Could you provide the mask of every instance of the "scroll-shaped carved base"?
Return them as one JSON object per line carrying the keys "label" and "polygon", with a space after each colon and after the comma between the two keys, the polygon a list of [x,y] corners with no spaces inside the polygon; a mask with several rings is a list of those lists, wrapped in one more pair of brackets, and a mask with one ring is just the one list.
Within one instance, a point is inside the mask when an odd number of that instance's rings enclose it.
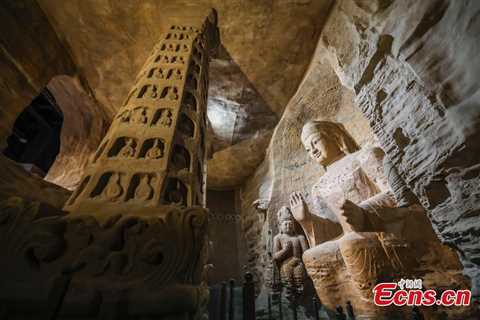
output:
{"label": "scroll-shaped carved base", "polygon": [[152,209],[143,216],[114,216],[101,225],[93,216],[68,217],[63,212],[18,198],[11,198],[0,203],[0,265],[1,275],[0,304],[6,307],[7,314],[25,319],[40,319],[59,312],[57,319],[81,318],[86,319],[124,319],[165,316],[169,319],[200,319],[205,309],[209,291],[202,282],[202,273],[206,254],[205,247],[206,210],[198,207],[183,209],[172,207],[161,209]]}

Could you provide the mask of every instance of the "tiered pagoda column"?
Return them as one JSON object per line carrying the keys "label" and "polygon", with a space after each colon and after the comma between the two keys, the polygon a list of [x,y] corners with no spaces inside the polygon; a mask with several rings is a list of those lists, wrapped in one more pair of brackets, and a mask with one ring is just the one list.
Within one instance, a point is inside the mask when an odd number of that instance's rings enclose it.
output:
{"label": "tiered pagoda column", "polygon": [[158,214],[158,209],[166,205],[205,206],[205,142],[209,52],[217,44],[218,34],[209,23],[205,23],[202,30],[189,26],[171,26],[170,30],[155,48],[137,77],[136,82],[124,104],[115,117],[111,126],[93,157],[80,185],[69,200],[64,209],[74,215],[93,214],[101,220],[116,214]]}
{"label": "tiered pagoda column", "polygon": [[96,152],[92,157],[81,183],[66,204],[63,212],[19,198],[13,198],[0,202],[0,271],[5,275],[0,290],[0,319],[4,313],[16,319],[199,319],[205,316],[208,291],[203,277],[206,258],[207,215],[205,191],[206,160],[205,141],[209,58],[219,44],[216,12],[213,10],[202,26],[173,25],[156,46],[140,72],[133,87]]}

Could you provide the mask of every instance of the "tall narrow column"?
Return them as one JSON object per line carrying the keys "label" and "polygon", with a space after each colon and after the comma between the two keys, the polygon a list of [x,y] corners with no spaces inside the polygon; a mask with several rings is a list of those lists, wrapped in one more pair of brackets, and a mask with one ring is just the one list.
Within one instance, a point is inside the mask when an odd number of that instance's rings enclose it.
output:
{"label": "tall narrow column", "polygon": [[140,72],[133,87],[98,149],[93,156],[80,185],[65,205],[64,212],[16,197],[0,202],[0,270],[4,275],[0,292],[0,311],[5,305],[9,316],[25,319],[49,318],[64,319],[200,319],[206,311],[208,290],[202,276],[206,258],[207,212],[205,205],[205,138],[209,56],[219,44],[216,12],[212,11],[201,27],[173,25],[155,48]]}
{"label": "tall narrow column", "polygon": [[168,205],[205,206],[205,139],[209,52],[218,45],[218,31],[211,21],[215,20],[213,13],[201,30],[194,27],[173,25],[163,39],[155,48],[137,77],[136,82],[114,120],[109,130],[95,153],[79,187],[73,194],[64,209],[74,215],[89,214],[94,213],[101,221],[115,214],[159,214],[158,208]]}

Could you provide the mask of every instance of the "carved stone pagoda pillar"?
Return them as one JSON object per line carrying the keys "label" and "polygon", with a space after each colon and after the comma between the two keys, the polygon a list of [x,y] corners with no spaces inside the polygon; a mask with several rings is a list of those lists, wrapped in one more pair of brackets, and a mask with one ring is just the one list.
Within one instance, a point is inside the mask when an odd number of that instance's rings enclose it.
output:
{"label": "carved stone pagoda pillar", "polygon": [[205,140],[209,58],[219,44],[216,12],[213,10],[202,26],[173,25],[155,48],[138,75],[135,84],[89,164],[81,183],[63,208],[67,214],[18,198],[12,198],[0,203],[0,239],[3,247],[1,253],[2,288],[0,294],[0,314],[21,315],[22,319],[39,319],[43,313],[46,319],[201,319],[204,315],[209,292],[203,280],[203,269],[206,258],[206,163]]}

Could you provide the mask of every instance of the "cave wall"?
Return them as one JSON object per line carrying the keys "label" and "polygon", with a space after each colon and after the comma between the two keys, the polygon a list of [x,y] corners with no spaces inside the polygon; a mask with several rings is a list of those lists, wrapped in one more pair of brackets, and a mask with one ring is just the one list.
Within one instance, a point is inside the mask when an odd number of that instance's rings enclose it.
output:
{"label": "cave wall", "polygon": [[209,224],[208,237],[210,245],[209,248],[209,256],[208,263],[212,265],[208,275],[208,281],[209,285],[213,285],[218,284],[224,281],[228,282],[231,278],[238,282],[241,280],[241,265],[239,261],[241,247],[238,241],[238,233],[239,215],[236,207],[235,194],[235,190],[223,191],[207,190],[207,206],[209,209]]}
{"label": "cave wall", "polygon": [[62,74],[73,74],[75,69],[74,64],[64,46],[51,26],[47,18],[35,0],[20,0],[18,1],[2,1],[0,5],[0,42],[1,46],[0,55],[0,103],[1,107],[0,112],[0,150],[4,149],[6,145],[6,138],[10,135],[13,124],[17,117],[30,103],[55,75]]}
{"label": "cave wall", "polygon": [[[276,213],[281,206],[289,206],[289,197],[292,192],[299,191],[304,193],[308,205],[313,209],[314,205],[310,196],[311,187],[323,173],[323,169],[309,158],[300,140],[300,134],[304,123],[310,119],[327,120],[341,122],[360,145],[375,143],[375,138],[366,120],[353,101],[354,95],[351,90],[342,86],[332,67],[323,57],[324,48],[318,47],[308,70],[296,93],[288,104],[282,117],[275,129],[264,161],[252,176],[247,179],[241,189],[241,195],[242,225],[248,248],[248,269],[253,271],[259,284],[270,278],[270,271],[264,268],[268,266],[266,254],[268,249],[268,230],[272,230],[272,235],[278,233]],[[258,199],[265,199],[269,203],[265,218],[252,206],[252,202]]]}
{"label": "cave wall", "polygon": [[345,0],[337,2],[321,35],[321,44],[328,52],[326,56],[333,66],[343,85],[354,90],[356,103],[367,118],[381,145],[398,169],[405,180],[427,210],[436,229],[443,240],[458,249],[464,263],[466,273],[472,277],[474,289],[478,290],[480,257],[478,242],[480,231],[479,146],[480,109],[479,105],[480,89],[480,43],[477,38],[480,31],[480,2],[436,0],[422,1],[362,1]]}
{"label": "cave wall", "polygon": [[[336,2],[320,35],[318,46],[308,70],[296,93],[288,104],[271,140],[265,161],[242,187],[242,222],[247,241],[255,244],[248,254],[255,260],[248,265],[262,281],[265,264],[266,240],[268,228],[276,229],[275,214],[279,207],[288,204],[288,196],[294,189],[307,193],[307,205],[314,206],[308,194],[311,186],[323,172],[309,160],[301,145],[299,136],[302,125],[309,119],[327,119],[342,122],[359,144],[378,143],[392,160],[405,180],[427,211],[440,238],[458,251],[465,268],[465,273],[472,278],[474,292],[478,292],[480,252],[477,239],[480,234],[479,209],[479,140],[480,108],[478,108],[480,79],[480,63],[478,34],[480,30],[480,2],[436,0],[423,1],[363,0],[342,0]],[[256,198],[265,198],[270,200],[266,224],[250,204]]]}
{"label": "cave wall", "polygon": [[104,136],[111,122],[111,118],[85,90],[77,78],[63,75],[55,76],[48,84],[47,87],[54,96],[64,116],[64,122],[61,133],[61,141],[60,152],[45,178],[48,181],[73,191],[79,185],[90,156],[94,153]]}
{"label": "cave wall", "polygon": [[[19,114],[23,111],[55,75],[73,75],[75,71],[75,66],[67,50],[51,26],[47,18],[35,0],[20,0],[18,1],[3,1],[0,5],[0,27],[2,31],[0,35],[0,88],[0,151],[6,147],[6,141],[11,132],[14,123]],[[3,169],[0,175],[0,197],[20,196],[30,200],[42,201],[60,209],[70,194],[68,190],[27,173],[25,170],[9,159],[0,154],[0,160]]]}

